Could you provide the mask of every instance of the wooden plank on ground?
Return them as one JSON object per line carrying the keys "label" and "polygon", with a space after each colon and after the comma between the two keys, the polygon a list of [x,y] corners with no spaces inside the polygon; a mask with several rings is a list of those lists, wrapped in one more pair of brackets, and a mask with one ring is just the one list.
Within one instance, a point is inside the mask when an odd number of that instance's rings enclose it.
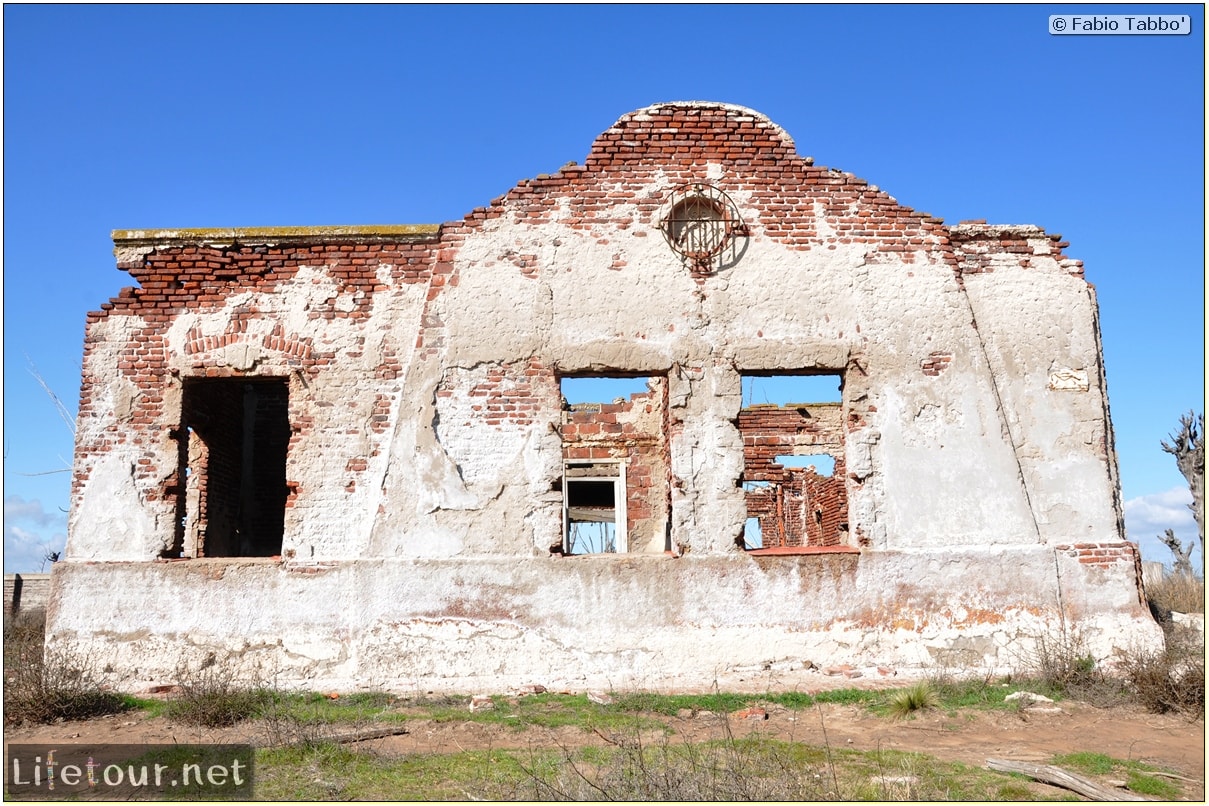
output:
{"label": "wooden plank on ground", "polygon": [[1041,782],[1067,789],[1090,799],[1098,801],[1143,801],[1147,799],[1125,789],[1108,787],[1055,766],[1033,764],[1000,759],[988,759],[986,765],[991,770],[1022,774]]}

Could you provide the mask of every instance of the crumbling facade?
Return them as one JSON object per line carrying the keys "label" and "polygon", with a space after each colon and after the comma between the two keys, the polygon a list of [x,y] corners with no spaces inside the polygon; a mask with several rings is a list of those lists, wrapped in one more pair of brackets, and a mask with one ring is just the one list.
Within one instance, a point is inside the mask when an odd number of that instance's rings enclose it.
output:
{"label": "crumbling facade", "polygon": [[[624,116],[597,139],[585,161],[523,183],[459,221],[440,225],[114,232],[118,265],[138,282],[88,316],[68,547],[54,574],[47,641],[86,648],[126,686],[167,681],[178,665],[225,658],[312,686],[465,691],[535,683],[594,686],[707,685],[729,670],[786,663],[1013,667],[1039,635],[1076,627],[1098,657],[1160,637],[1139,595],[1138,553],[1125,541],[1093,290],[1059,238],[1032,226],[946,225],[847,173],[814,165],[778,126],[754,111],[715,103],[660,104]],[[744,377],[830,375],[838,399],[744,405]],[[585,375],[646,378],[645,391],[597,404],[566,404],[559,384]]]}

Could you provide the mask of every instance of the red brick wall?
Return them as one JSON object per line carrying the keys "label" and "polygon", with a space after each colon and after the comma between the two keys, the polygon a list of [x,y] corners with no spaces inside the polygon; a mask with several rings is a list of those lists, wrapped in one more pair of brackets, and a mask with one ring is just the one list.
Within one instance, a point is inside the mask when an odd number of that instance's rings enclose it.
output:
{"label": "red brick wall", "polygon": [[[1061,250],[1070,245],[1058,234],[1048,235],[1033,227],[1025,226],[1018,227],[999,225],[986,226],[985,220],[963,222],[950,233],[950,240],[959,264],[961,274],[977,274],[994,272],[995,264],[1030,268],[1037,257],[1049,257],[1061,261],[1067,259]],[[1083,276],[1083,265],[1081,261],[1072,261],[1071,275]],[[1044,240],[1047,249],[1039,255],[1032,241]],[[1014,256],[1015,260],[1005,261],[1004,256]]]}
{"label": "red brick wall", "polygon": [[[746,496],[749,517],[759,518],[764,547],[785,546],[833,546],[847,544],[848,521],[845,460],[835,418],[824,417],[833,406],[815,404],[796,407],[754,406],[740,410],[738,423],[744,446],[744,481],[770,482],[769,486],[748,490]],[[827,476],[801,468],[787,468],[775,462],[778,455],[828,454],[835,459],[833,475]]]}
{"label": "red brick wall", "polygon": [[[165,388],[175,381],[169,370],[167,332],[178,315],[217,312],[233,294],[259,292],[259,302],[232,309],[224,334],[205,336],[197,328],[189,332],[183,353],[192,357],[191,377],[239,377],[245,374],[221,364],[210,350],[243,342],[282,355],[291,369],[314,377],[343,358],[315,343],[313,336],[326,320],[346,319],[366,325],[375,294],[387,290],[378,277],[381,266],[388,263],[394,283],[430,283],[436,251],[432,242],[305,244],[272,246],[163,245],[137,259],[126,255],[119,265],[137,280],[140,286],[128,288],[87,316],[79,415],[82,423],[94,419],[106,423],[103,430],[82,428],[77,439],[72,494],[78,496],[89,477],[94,460],[120,444],[139,447],[134,474],[145,502],[174,512],[183,487],[178,480],[177,456],[164,453],[161,435],[181,422],[180,410],[165,410]],[[288,305],[274,301],[282,283],[295,277],[299,266],[319,266],[336,282],[338,293],[354,292],[351,310],[337,309],[334,298],[309,308],[306,315],[315,325],[302,333],[287,332],[280,320],[268,336],[249,336],[249,326],[253,321],[276,318]],[[98,339],[96,326],[109,317],[135,315],[144,323],[122,344],[115,367],[95,366],[89,359]],[[115,421],[108,409],[97,409],[93,388],[106,386],[114,369],[135,385],[134,410],[125,422]],[[395,348],[386,347],[374,381],[390,381],[403,370]],[[308,432],[314,417],[298,410],[291,400],[289,419],[292,427],[291,448]],[[372,429],[381,434],[388,425],[389,398],[377,392]],[[292,484],[294,492],[286,506],[292,505],[299,486]]]}
{"label": "red brick wall", "polygon": [[669,462],[666,432],[667,386],[665,378],[656,378],[651,382],[654,388],[647,392],[634,394],[624,403],[588,404],[564,412],[561,430],[564,460],[605,459],[622,459],[626,467],[626,486],[627,526],[630,547],[637,549],[655,542],[660,549],[669,512],[668,472]]}
{"label": "red brick wall", "polygon": [[1125,542],[1109,542],[1107,543],[1083,543],[1055,545],[1056,550],[1073,559],[1077,559],[1080,564],[1098,566],[1108,566],[1123,562],[1133,564],[1137,557],[1137,550],[1133,543]]}
{"label": "red brick wall", "polygon": [[548,411],[554,403],[548,392],[554,388],[554,375],[536,356],[525,362],[508,363],[488,368],[484,379],[473,384],[468,390],[456,389],[444,382],[435,394],[443,398],[467,394],[472,400],[470,407],[484,426],[498,426],[502,424],[525,426],[532,424],[541,411]]}
{"label": "red brick wall", "polygon": [[[669,107],[627,115],[598,137],[583,165],[569,165],[555,173],[525,180],[488,207],[476,209],[464,219],[468,226],[507,214],[532,225],[556,220],[574,229],[590,230],[606,224],[624,231],[638,223],[656,220],[668,198],[648,191],[655,173],[672,188],[702,180],[706,163],[721,164],[725,172],[717,186],[729,193],[743,192],[748,224],[761,235],[801,251],[854,243],[869,244],[869,263],[889,260],[913,262],[917,252],[926,252],[957,270],[957,263],[941,220],[915,211],[851,174],[814,165],[811,159],[800,157],[788,135],[762,118],[720,108]],[[537,277],[530,262],[512,260],[525,276]],[[620,251],[612,267],[625,266]],[[619,220],[616,213],[624,205],[628,215]],[[642,228],[633,236],[655,235]]]}
{"label": "red brick wall", "polygon": [[1077,559],[1080,565],[1091,568],[1108,568],[1124,564],[1132,565],[1135,578],[1138,582],[1138,602],[1141,607],[1146,608],[1147,604],[1142,582],[1143,578],[1142,558],[1138,546],[1126,540],[1125,542],[1087,542],[1072,544],[1060,544],[1054,546],[1055,550],[1069,558]]}

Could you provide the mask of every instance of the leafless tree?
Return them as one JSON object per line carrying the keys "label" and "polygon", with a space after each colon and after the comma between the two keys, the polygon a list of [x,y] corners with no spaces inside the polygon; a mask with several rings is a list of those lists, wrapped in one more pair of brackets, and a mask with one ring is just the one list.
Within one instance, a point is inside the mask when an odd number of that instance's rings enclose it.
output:
{"label": "leafless tree", "polygon": [[42,564],[39,572],[44,571],[48,562],[52,564],[56,563],[62,558],[62,551],[55,551],[48,548],[44,553],[42,559]]}
{"label": "leafless tree", "polygon": [[39,385],[51,400],[59,416],[74,437],[76,431],[75,421],[62,401],[45,380],[30,357],[26,354],[26,359],[29,365],[28,369]]}
{"label": "leafless tree", "polygon": [[[1205,569],[1204,516],[1204,479],[1205,463],[1204,440],[1204,414],[1197,415],[1190,411],[1180,417],[1180,427],[1170,435],[1171,442],[1161,441],[1162,449],[1176,457],[1177,466],[1189,485],[1193,501],[1191,506],[1198,529],[1198,538],[1201,549],[1202,575]],[[1188,558],[1196,544],[1191,542],[1186,550],[1169,528],[1165,538],[1160,538],[1172,551],[1176,558],[1175,570],[1179,571],[1183,565],[1189,573],[1192,569]]]}
{"label": "leafless tree", "polygon": [[1159,539],[1173,553],[1174,561],[1172,573],[1176,575],[1183,575],[1191,577],[1194,573],[1190,558],[1192,552],[1195,547],[1195,542],[1189,541],[1186,545],[1176,537],[1173,530],[1168,528]]}

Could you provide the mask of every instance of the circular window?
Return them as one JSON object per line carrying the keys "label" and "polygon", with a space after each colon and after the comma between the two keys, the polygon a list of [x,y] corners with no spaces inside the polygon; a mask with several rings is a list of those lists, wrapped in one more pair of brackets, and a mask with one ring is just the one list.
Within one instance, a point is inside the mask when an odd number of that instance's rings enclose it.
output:
{"label": "circular window", "polygon": [[665,238],[672,249],[701,269],[712,267],[733,243],[733,235],[747,233],[733,202],[725,193],[711,185],[697,183],[679,189],[673,193],[662,227]]}

